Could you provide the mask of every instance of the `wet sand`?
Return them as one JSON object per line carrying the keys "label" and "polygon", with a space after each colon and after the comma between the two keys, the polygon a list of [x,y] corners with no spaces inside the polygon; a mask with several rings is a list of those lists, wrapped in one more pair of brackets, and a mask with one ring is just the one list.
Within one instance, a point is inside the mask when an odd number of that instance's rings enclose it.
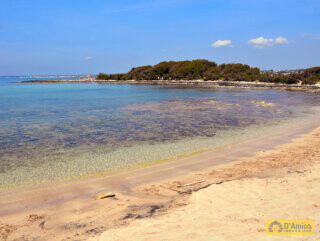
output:
{"label": "wet sand", "polygon": [[[183,239],[205,240],[213,232],[219,240],[228,240],[241,234],[244,240],[248,237],[258,237],[265,238],[265,219],[269,214],[271,218],[310,218],[319,213],[320,197],[315,187],[319,186],[320,134],[319,128],[301,137],[303,133],[309,132],[316,127],[315,121],[302,127],[275,133],[270,133],[256,139],[221,148],[193,154],[168,161],[124,170],[96,177],[91,177],[53,184],[42,185],[25,188],[17,188],[4,191],[0,194],[0,237],[4,240],[14,240],[20,238],[27,240],[87,240],[91,238],[103,240],[126,240],[133,237],[137,240],[167,240],[179,240]],[[117,196],[100,200],[93,196],[112,190]],[[191,228],[194,222],[198,223],[196,229]],[[248,225],[253,227],[248,235]],[[183,186],[185,184],[199,182],[193,185]],[[249,212],[242,212],[245,208]]]}

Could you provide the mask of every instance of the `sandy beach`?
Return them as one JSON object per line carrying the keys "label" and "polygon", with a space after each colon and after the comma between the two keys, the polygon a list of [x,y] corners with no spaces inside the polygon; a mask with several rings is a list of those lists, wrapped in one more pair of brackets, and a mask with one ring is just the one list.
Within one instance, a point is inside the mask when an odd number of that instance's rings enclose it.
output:
{"label": "sandy beach", "polygon": [[[320,128],[290,141],[282,138],[287,143],[275,142],[275,147],[261,149],[248,155],[253,149],[248,148],[245,156],[243,146],[232,148],[243,152],[232,153],[232,149],[220,150],[225,156],[234,156],[234,161],[215,165],[201,161],[212,156],[213,152],[200,153],[185,157],[183,165],[181,161],[166,162],[154,167],[148,166],[135,170],[127,170],[108,176],[94,177],[43,186],[15,189],[3,192],[0,196],[1,211],[0,232],[1,240],[151,240],[183,240],[270,240],[265,231],[266,218],[315,218],[315,236],[306,236],[305,240],[317,240],[319,233],[320,194],[318,190],[320,169]],[[113,189],[116,196],[100,200],[95,196]],[[201,168],[194,168],[191,164],[197,160]],[[301,240],[301,236],[292,236],[290,240]],[[271,240],[284,240],[280,237],[273,236]],[[244,144],[250,147],[250,142]],[[266,140],[272,136],[265,136]]]}
{"label": "sandy beach", "polygon": [[[200,190],[192,194],[186,203],[182,203],[180,207],[165,215],[160,215],[151,219],[143,219],[135,221],[127,227],[116,229],[111,229],[102,234],[98,239],[94,238],[90,240],[127,240],[131,237],[135,237],[134,240],[284,240],[284,236],[266,236],[265,222],[267,218],[287,219],[302,218],[315,219],[315,236],[295,236],[285,237],[285,240],[320,240],[319,234],[320,194],[318,189],[320,181],[320,151],[319,147],[320,139],[320,128],[311,133],[288,144],[279,146],[273,150],[257,153],[255,157],[240,160],[229,165],[222,165],[204,173],[193,173],[194,177],[187,180],[194,180],[201,179],[210,180],[210,186],[203,186],[203,184],[193,189]],[[187,181],[177,182],[166,182],[166,186],[176,186]]]}
{"label": "sandy beach", "polygon": [[157,217],[150,219],[143,219],[136,221],[124,228],[108,230],[99,237],[91,240],[184,240],[319,240],[320,237],[318,232],[313,236],[308,237],[302,236],[293,236],[289,237],[277,236],[267,236],[265,224],[267,218],[293,219],[298,218],[308,218],[316,220],[316,231],[320,226],[319,222],[320,206],[319,184],[320,166],[318,162],[310,166],[306,165],[299,166],[302,169],[282,171],[278,170],[273,174],[269,176],[257,177],[245,177],[218,185],[213,185],[194,194],[190,198],[187,205],[170,212],[166,215]]}
{"label": "sandy beach", "polygon": [[320,0],[223,1],[151,0],[123,1],[2,1],[0,13],[0,241],[274,241],[320,241]]}

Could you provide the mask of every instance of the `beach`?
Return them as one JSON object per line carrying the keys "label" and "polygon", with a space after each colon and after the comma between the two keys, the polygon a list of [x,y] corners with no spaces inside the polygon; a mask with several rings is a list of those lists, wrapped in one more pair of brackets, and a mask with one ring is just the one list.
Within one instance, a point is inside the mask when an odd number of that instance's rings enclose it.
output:
{"label": "beach", "polygon": [[[185,204],[165,215],[161,215],[148,219],[140,219],[123,228],[106,230],[100,237],[91,240],[164,240],[319,240],[320,236],[319,232],[320,198],[319,187],[320,181],[319,177],[320,173],[320,152],[319,147],[315,148],[306,145],[310,139],[314,139],[313,144],[319,144],[320,128],[306,137],[295,141],[291,144],[282,146],[273,151],[258,153],[255,157],[227,166],[214,169],[206,175],[197,172],[194,177],[208,179],[208,175],[219,177],[219,182],[215,182],[209,186],[194,193]],[[315,235],[309,236],[271,236],[266,235],[266,218],[275,219],[315,219]]]}
{"label": "beach", "polygon": [[[239,154],[232,153],[232,149],[239,151],[244,150],[242,145],[224,151],[224,158],[234,155],[234,161],[214,165],[209,161],[201,162],[206,157],[212,156],[212,152],[194,154],[188,157],[182,162],[178,160],[141,168],[137,170],[126,170],[122,174],[94,177],[41,186],[11,190],[0,195],[1,213],[0,235],[2,239],[7,240],[62,240],[173,240],[189,239],[198,240],[255,240],[270,240],[265,231],[266,218],[315,218],[315,235],[305,240],[317,240],[319,236],[319,223],[318,218],[320,210],[320,195],[316,188],[319,186],[320,128],[302,135],[301,131],[283,138],[273,135],[266,138],[264,143],[261,139],[261,144],[272,141],[273,145],[248,150]],[[104,199],[97,199],[98,194],[113,191],[116,196]],[[187,160],[198,161],[204,164],[197,168],[192,168]],[[301,240],[301,236],[291,236],[292,240]],[[284,240],[273,235],[274,240]],[[141,184],[138,180],[144,180]]]}
{"label": "beach", "polygon": [[[211,88],[202,86],[106,84],[86,83],[22,84],[12,83],[18,79],[3,79],[0,91],[0,135],[0,240],[125,240],[132,239],[179,240],[183,239],[208,240],[208,236],[215,234],[212,239],[229,240],[240,235],[243,240],[254,239],[265,240],[265,218],[315,218],[318,208],[316,187],[318,179],[313,180],[317,173],[317,159],[319,155],[319,97],[317,93],[306,91],[285,91],[274,88]],[[190,228],[195,221],[198,225],[195,230]],[[312,214],[306,213],[302,210],[312,210]],[[298,200],[292,205],[283,205]],[[266,183],[272,185],[265,190]],[[312,180],[312,187],[306,186]],[[248,225],[252,228],[248,235]]]}
{"label": "beach", "polygon": [[307,5],[302,1],[181,1],[140,0],[133,1],[52,1],[2,1],[0,19],[0,241],[259,241],[281,240],[320,241],[320,31],[320,1],[310,0]]}

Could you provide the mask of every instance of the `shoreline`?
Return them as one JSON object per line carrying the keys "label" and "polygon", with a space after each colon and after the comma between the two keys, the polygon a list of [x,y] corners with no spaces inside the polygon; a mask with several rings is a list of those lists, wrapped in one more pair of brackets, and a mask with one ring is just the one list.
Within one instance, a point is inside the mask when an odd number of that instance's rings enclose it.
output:
{"label": "shoreline", "polygon": [[110,84],[121,84],[144,85],[172,85],[193,86],[212,87],[235,88],[255,88],[272,89],[289,90],[316,91],[320,91],[320,85],[310,85],[288,84],[284,84],[261,82],[250,82],[228,81],[222,81],[218,80],[214,81],[192,80],[169,80],[171,81],[163,80],[142,80],[138,81],[134,80],[121,81],[115,80],[99,80],[90,78],[88,79],[63,79],[41,80],[35,80],[19,81],[14,83],[30,84],[45,83],[87,83]]}
{"label": "shoreline", "polygon": [[[268,151],[258,152],[252,157],[240,159],[236,162],[222,165],[191,174],[183,179],[170,179],[164,185],[175,188],[191,184],[192,186],[181,188],[180,191],[189,191],[193,194],[184,200],[177,201],[177,205],[163,213],[161,207],[149,218],[135,218],[127,225],[108,229],[96,237],[92,237],[89,241],[103,241],[126,240],[133,236],[138,240],[195,240],[199,241],[211,239],[224,241],[235,240],[270,240],[270,236],[266,234],[266,219],[314,219],[314,235],[306,236],[306,240],[318,240],[320,236],[319,230],[320,226],[319,218],[320,212],[320,194],[318,190],[320,171],[320,127],[311,132]],[[289,238],[291,240],[301,240],[301,236],[297,235]],[[202,185],[191,181],[193,180],[203,180]],[[277,240],[283,240],[282,236],[273,236]],[[162,194],[162,189],[157,191]]]}
{"label": "shoreline", "polygon": [[[171,178],[172,174],[162,170],[171,169],[176,171],[181,175],[187,174],[191,171],[195,171],[200,170],[217,165],[233,162],[244,157],[254,155],[254,153],[267,149],[271,149],[278,145],[286,143],[293,139],[298,137],[303,134],[307,133],[318,127],[318,121],[314,121],[320,117],[319,109],[316,109],[314,113],[306,116],[283,121],[277,124],[273,123],[264,127],[254,126],[250,126],[251,132],[246,129],[243,133],[233,137],[236,141],[228,141],[221,145],[216,145],[191,152],[187,152],[168,158],[139,163],[134,164],[120,168],[101,171],[96,173],[90,173],[78,176],[61,178],[53,181],[49,181],[29,183],[4,187],[0,189],[0,204],[4,205],[1,199],[13,194],[14,197],[16,192],[27,192],[35,190],[43,192],[47,189],[51,189],[61,185],[61,187],[79,185],[88,181],[93,186],[101,179],[105,182],[115,176],[120,175],[124,177],[130,175],[134,179],[136,174],[144,176],[145,169],[154,175],[143,178],[134,182],[114,185],[112,190],[123,190],[129,187],[132,188],[139,185],[155,181]],[[62,202],[77,198],[77,193],[67,198],[56,197],[53,203]],[[11,212],[5,212],[0,209],[0,217]],[[102,191],[97,188],[92,188],[91,193]],[[257,128],[262,129],[256,133],[250,133]],[[20,209],[15,205],[16,211]],[[303,122],[303,126],[298,125]]]}
{"label": "shoreline", "polygon": [[[125,165],[121,167],[105,169],[100,169],[95,172],[79,172],[81,173],[73,176],[60,176],[53,179],[40,179],[27,182],[20,182],[13,184],[0,186],[0,197],[2,192],[10,191],[11,190],[38,187],[49,185],[59,185],[59,183],[65,183],[79,179],[93,179],[98,176],[111,175],[137,169],[172,161],[180,161],[191,156],[209,152],[213,153],[219,150],[223,150],[235,146],[240,149],[242,145],[246,149],[245,142],[254,143],[254,140],[259,140],[261,136],[265,136],[264,133],[268,133],[266,136],[274,137],[274,134],[278,133],[284,133],[284,136],[282,136],[280,141],[282,142],[296,135],[309,131],[318,125],[314,120],[320,118],[320,108],[315,108],[312,114],[307,114],[302,117],[293,117],[288,119],[278,120],[270,120],[262,124],[254,124],[247,127],[236,129],[237,130],[230,129],[219,132],[214,136],[210,138],[205,138],[203,137],[172,142],[159,143],[155,145],[146,144],[138,148],[141,149],[151,150],[155,152],[158,150],[166,150],[171,154],[158,156],[158,158],[152,158],[147,161],[138,161],[140,155],[142,160],[144,156],[149,152],[143,152],[131,159],[136,160],[135,162],[129,165]],[[126,149],[126,153],[133,155],[138,152],[127,148]],[[302,122],[307,123],[305,127],[296,129],[296,127]],[[289,129],[294,128],[294,132]],[[175,153],[172,149],[176,149]],[[109,160],[117,160],[112,158]],[[182,146],[186,148],[181,149]],[[43,168],[47,171],[49,169]],[[40,169],[34,169],[38,171]]]}
{"label": "shoreline", "polygon": [[[302,140],[313,137],[315,132],[319,137],[320,130],[318,129],[309,134],[316,126],[296,128],[291,134],[286,129],[281,133],[260,137],[260,141],[254,140],[223,148],[214,152],[210,151],[192,155],[182,160],[173,160],[156,164],[115,173],[108,175],[86,178],[59,183],[36,186],[29,188],[19,188],[0,193],[0,199],[1,211],[0,234],[5,230],[10,230],[6,234],[10,241],[22,235],[32,235],[35,231],[42,234],[45,240],[60,240],[61,235],[79,235],[85,240],[90,237],[95,237],[112,228],[122,228],[136,220],[170,213],[174,210],[189,203],[190,193],[196,193],[200,190],[205,189],[215,183],[218,184],[235,179],[232,173],[233,168],[242,168],[240,163],[247,159],[253,159],[254,163],[247,162],[254,168],[251,172],[241,171],[236,175],[245,176],[262,176],[271,171],[290,166],[297,167],[296,163],[282,163],[282,160],[269,166],[259,166],[255,159],[257,156],[272,152],[282,146],[289,146],[293,151],[297,149],[296,144],[292,143],[292,139]],[[116,195],[114,199],[96,200],[92,196],[112,190]],[[200,180],[206,181],[193,186],[180,189],[176,193],[177,185],[187,184]],[[214,170],[221,170],[221,175],[207,176]],[[36,220],[30,221],[30,215],[36,215]],[[42,228],[38,228],[41,222],[45,222]],[[25,230],[26,220],[29,227]],[[309,141],[309,145],[317,144]]]}

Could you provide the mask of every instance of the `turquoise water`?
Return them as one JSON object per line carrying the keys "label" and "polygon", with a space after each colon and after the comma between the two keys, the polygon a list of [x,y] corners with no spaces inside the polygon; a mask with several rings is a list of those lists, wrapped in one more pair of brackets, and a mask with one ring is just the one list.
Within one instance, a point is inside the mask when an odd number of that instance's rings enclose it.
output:
{"label": "turquoise water", "polygon": [[51,181],[105,171],[156,160],[168,158],[178,155],[228,143],[238,141],[238,133],[268,125],[276,125],[282,121],[299,117],[312,113],[314,107],[320,104],[319,94],[313,93],[272,90],[261,90],[209,88],[172,86],[89,84],[19,84],[13,82],[25,79],[0,78],[0,187]]}

